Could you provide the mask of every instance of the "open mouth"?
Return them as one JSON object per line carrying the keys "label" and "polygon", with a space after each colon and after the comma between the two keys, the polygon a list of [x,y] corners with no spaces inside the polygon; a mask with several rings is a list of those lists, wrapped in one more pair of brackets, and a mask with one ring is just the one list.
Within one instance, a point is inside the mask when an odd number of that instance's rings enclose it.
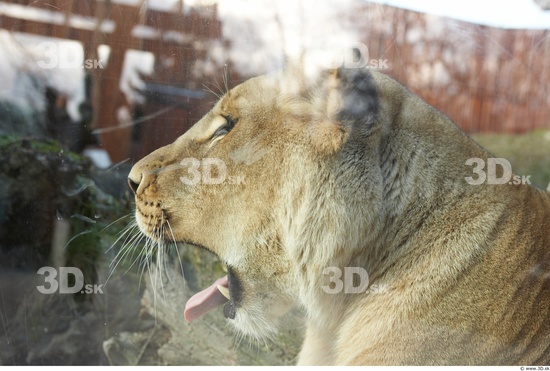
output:
{"label": "open mouth", "polygon": [[[235,274],[232,268],[228,266],[227,269],[228,275],[218,279],[207,288],[197,293],[190,298],[185,305],[184,316],[187,322],[190,323],[216,308],[225,304],[223,312],[225,317],[229,319],[234,319],[236,315],[236,307],[242,295],[242,290],[240,280]],[[164,239],[173,240],[173,236],[167,235],[168,229],[162,228],[165,220],[163,217],[158,223],[161,226],[152,228],[149,223],[146,228],[139,227],[147,236],[155,241]],[[162,236],[163,232],[166,235]]]}
{"label": "open mouth", "polygon": [[230,319],[234,319],[236,314],[236,302],[239,296],[240,290],[240,284],[233,272],[229,267],[227,275],[217,280],[207,288],[195,294],[187,301],[184,312],[184,316],[187,322],[191,322],[201,317],[212,310],[225,304],[224,309],[224,316]]}

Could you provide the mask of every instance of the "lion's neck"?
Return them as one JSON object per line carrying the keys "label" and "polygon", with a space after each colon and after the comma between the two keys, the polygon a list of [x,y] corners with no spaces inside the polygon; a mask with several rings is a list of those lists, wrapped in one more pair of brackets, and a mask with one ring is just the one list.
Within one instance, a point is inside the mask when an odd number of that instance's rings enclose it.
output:
{"label": "lion's neck", "polygon": [[[417,239],[422,230],[428,229],[426,224],[437,222],[434,216],[460,202],[461,197],[473,190],[459,184],[461,179],[449,179],[449,167],[464,169],[462,159],[453,158],[452,151],[437,153],[432,143],[421,143],[404,130],[400,133],[392,134],[382,140],[377,152],[368,153],[366,161],[372,162],[377,158],[377,165],[360,174],[360,180],[356,181],[358,174],[341,175],[338,179],[327,177],[323,182],[335,185],[333,194],[316,195],[317,204],[305,204],[302,215],[316,228],[300,227],[300,223],[296,223],[293,251],[300,267],[297,274],[303,283],[300,298],[310,318],[310,323],[336,323],[334,316],[345,316],[346,310],[358,300],[365,300],[359,295],[351,295],[345,292],[329,294],[324,290],[333,274],[325,269],[333,267],[341,270],[343,280],[346,267],[365,269],[368,274],[371,289],[382,290],[402,282],[406,267],[401,267],[398,261],[408,261],[400,258],[409,254],[420,254],[421,250],[429,253],[429,246],[432,241]],[[472,251],[446,250],[449,266],[460,265],[460,260],[474,253],[475,245],[466,245]],[[460,132],[449,132],[447,138],[455,136],[463,154],[470,144],[461,142]],[[478,147],[471,146],[472,157],[483,155]],[[346,204],[346,197],[350,192],[355,193],[351,198],[354,202]],[[322,233],[308,235],[308,231],[322,231]],[[313,184],[321,180],[315,179],[304,183]],[[425,262],[427,269],[438,269]]]}

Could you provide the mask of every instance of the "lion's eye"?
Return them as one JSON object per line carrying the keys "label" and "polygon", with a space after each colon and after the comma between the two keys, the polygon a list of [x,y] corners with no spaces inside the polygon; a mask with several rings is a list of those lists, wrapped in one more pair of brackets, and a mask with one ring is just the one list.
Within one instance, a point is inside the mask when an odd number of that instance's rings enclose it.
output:
{"label": "lion's eye", "polygon": [[229,116],[222,116],[226,119],[226,124],[217,129],[212,138],[214,138],[228,134],[231,131],[238,121],[238,119],[233,118]]}

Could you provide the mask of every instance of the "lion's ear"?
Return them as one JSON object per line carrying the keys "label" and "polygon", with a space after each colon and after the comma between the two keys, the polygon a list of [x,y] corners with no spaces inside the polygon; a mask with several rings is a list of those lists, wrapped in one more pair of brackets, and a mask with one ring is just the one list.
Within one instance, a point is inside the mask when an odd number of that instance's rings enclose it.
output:
{"label": "lion's ear", "polygon": [[345,125],[351,125],[355,127],[360,127],[367,128],[371,126],[375,123],[378,109],[378,97],[375,82],[370,72],[361,69],[339,68],[336,73],[336,78],[338,82],[338,89],[341,96],[341,106],[337,114],[337,120],[341,122]]}
{"label": "lion's ear", "polygon": [[374,80],[368,71],[357,69],[347,69],[341,68],[327,72],[323,77],[323,118],[316,123],[314,131],[311,135],[312,144],[321,153],[329,155],[336,153],[340,150],[351,134],[352,130],[356,130],[362,133],[368,132],[375,122],[378,109],[378,98]]}

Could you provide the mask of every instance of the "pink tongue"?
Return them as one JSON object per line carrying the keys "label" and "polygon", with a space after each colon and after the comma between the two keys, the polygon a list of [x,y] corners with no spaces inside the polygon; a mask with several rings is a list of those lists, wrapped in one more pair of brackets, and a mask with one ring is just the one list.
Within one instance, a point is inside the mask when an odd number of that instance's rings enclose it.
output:
{"label": "pink tongue", "polygon": [[208,288],[197,293],[188,300],[185,307],[184,316],[187,322],[191,322],[196,319],[202,316],[213,309],[227,302],[229,300],[218,291],[217,284],[228,288],[228,277],[226,276],[217,280]]}

